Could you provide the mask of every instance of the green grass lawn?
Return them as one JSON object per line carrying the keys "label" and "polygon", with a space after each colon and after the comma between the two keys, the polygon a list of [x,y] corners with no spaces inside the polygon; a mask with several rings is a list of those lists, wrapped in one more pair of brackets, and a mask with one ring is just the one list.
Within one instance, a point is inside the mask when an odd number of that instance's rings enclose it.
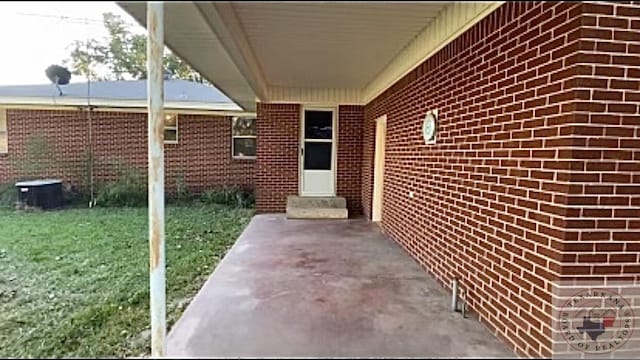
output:
{"label": "green grass lawn", "polygon": [[[72,209],[44,212],[18,212],[0,209],[0,357],[109,357],[142,356],[149,354],[149,284],[147,208],[97,208],[93,209]],[[169,206],[166,210],[167,307],[168,326],[172,325],[249,221],[253,211],[213,205]]]}

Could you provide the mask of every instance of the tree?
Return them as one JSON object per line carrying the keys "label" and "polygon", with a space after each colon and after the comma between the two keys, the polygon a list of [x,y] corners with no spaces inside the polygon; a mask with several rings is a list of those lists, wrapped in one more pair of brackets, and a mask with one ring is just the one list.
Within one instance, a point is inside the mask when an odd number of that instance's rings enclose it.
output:
{"label": "tree", "polygon": [[[109,35],[102,39],[76,40],[67,47],[71,49],[69,57],[63,63],[70,68],[73,74],[88,77],[97,80],[116,80],[145,79],[147,75],[146,70],[146,46],[147,40],[145,35],[132,33],[129,25],[119,16],[112,13],[103,13],[103,23]],[[202,83],[206,81],[203,77],[178,57],[165,48],[164,61],[164,68],[175,78],[185,79]]]}

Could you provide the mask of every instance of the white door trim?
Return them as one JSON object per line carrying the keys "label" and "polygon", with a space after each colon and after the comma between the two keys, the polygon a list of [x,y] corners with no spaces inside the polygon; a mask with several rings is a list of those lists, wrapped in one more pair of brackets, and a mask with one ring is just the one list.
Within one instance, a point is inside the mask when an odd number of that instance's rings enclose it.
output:
{"label": "white door trim", "polygon": [[[326,196],[331,197],[336,196],[337,186],[337,153],[338,141],[337,137],[338,131],[338,108],[331,106],[303,106],[300,107],[300,119],[299,128],[300,130],[298,156],[298,172],[299,196]],[[304,128],[304,115],[306,110],[315,111],[332,111],[332,155],[332,161],[331,166],[333,186],[332,192],[330,193],[320,195],[316,194],[305,194],[304,190],[304,160],[303,153],[305,137]]]}
{"label": "white door trim", "polygon": [[387,116],[383,115],[375,120],[376,124],[375,141],[374,168],[374,179],[372,199],[372,222],[379,222],[382,220],[382,216],[384,192],[384,172],[385,156],[386,140],[387,120]]}

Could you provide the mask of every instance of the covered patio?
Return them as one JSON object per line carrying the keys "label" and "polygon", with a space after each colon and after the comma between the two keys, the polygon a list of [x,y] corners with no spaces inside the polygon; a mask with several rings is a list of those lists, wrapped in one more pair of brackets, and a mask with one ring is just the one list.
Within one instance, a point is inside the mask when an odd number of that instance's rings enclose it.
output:
{"label": "covered patio", "polygon": [[489,332],[472,314],[465,319],[458,313],[449,312],[450,295],[394,242],[388,239],[375,224],[364,219],[342,220],[287,220],[283,214],[256,215],[171,331],[168,340],[168,355],[178,357],[403,357],[411,356],[482,357],[507,357],[513,354]]}
{"label": "covered patio", "polygon": [[[571,348],[559,324],[564,313],[555,303],[576,281],[603,286],[620,281],[637,288],[639,219],[638,82],[640,78],[638,4],[591,2],[446,2],[360,3],[346,2],[234,2],[168,2],[164,13],[142,2],[120,2],[120,6],[207,79],[245,111],[256,115],[255,210],[261,214],[290,212],[290,199],[304,198],[310,202],[337,204],[342,217],[367,219],[332,222],[288,222],[283,215],[258,216],[171,333],[171,355],[264,356],[451,356],[507,354],[490,332],[519,356],[540,357],[564,356]],[[162,231],[151,232],[152,354],[164,355],[164,273]],[[453,317],[447,306],[455,278],[466,291],[469,305],[491,332],[475,321]],[[577,316],[572,324],[579,332],[586,318]],[[369,221],[377,222],[391,241],[387,241]],[[596,338],[589,339],[594,347],[602,347]],[[161,89],[161,75],[152,89]]]}

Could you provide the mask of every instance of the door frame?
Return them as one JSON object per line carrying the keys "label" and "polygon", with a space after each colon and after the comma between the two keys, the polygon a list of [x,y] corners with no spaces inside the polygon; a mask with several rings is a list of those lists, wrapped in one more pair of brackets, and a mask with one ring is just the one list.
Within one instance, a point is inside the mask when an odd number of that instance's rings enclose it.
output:
{"label": "door frame", "polygon": [[381,222],[384,200],[384,167],[386,159],[386,149],[387,116],[383,115],[375,120],[376,125],[374,151],[374,172],[372,200],[372,207],[371,218],[372,222]]}
{"label": "door frame", "polygon": [[338,110],[337,106],[332,106],[312,105],[308,106],[302,105],[300,108],[299,135],[298,154],[298,192],[299,196],[306,196],[303,191],[303,181],[304,161],[303,152],[305,136],[304,127],[304,116],[306,110],[314,111],[332,111],[332,164],[331,162],[333,179],[333,193],[325,196],[336,196],[337,190],[337,154],[338,140],[337,136],[338,132]]}

